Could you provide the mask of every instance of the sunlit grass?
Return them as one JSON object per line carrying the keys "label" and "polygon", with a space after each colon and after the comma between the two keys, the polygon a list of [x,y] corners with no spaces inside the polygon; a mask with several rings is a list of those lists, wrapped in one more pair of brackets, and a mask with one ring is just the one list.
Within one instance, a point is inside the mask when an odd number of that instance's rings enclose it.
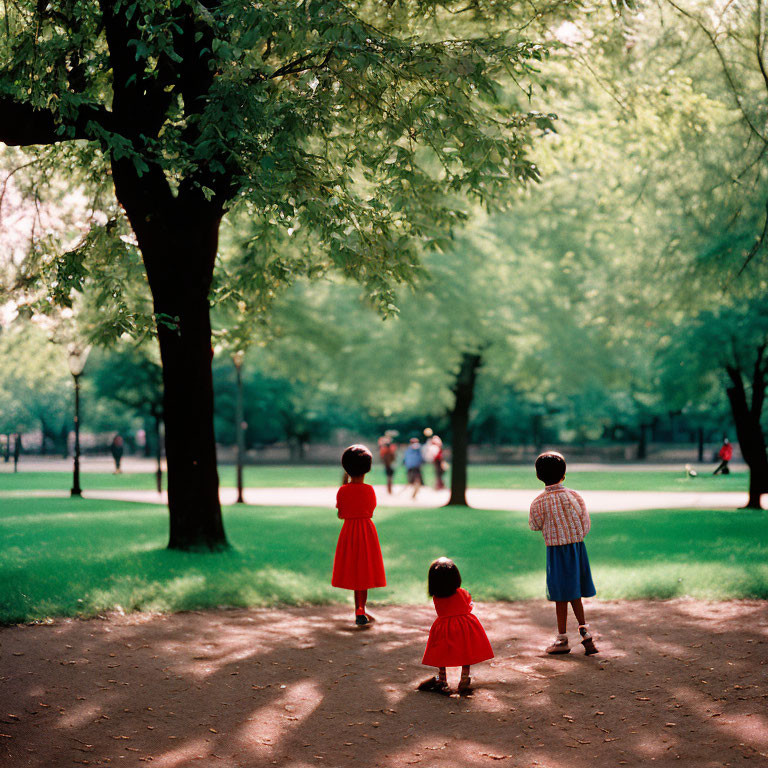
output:
{"label": "sunlit grass", "polygon": [[[709,473],[693,478],[687,477],[682,466],[677,470],[628,471],[618,465],[610,471],[573,472],[568,474],[567,483],[575,489],[590,490],[693,491],[746,491],[748,486],[748,472],[735,472],[727,476],[713,476]],[[244,484],[251,487],[325,487],[338,485],[341,480],[341,469],[333,466],[297,466],[247,466],[244,471]],[[497,465],[469,465],[469,486],[475,488],[534,489],[540,487],[532,467]],[[0,472],[0,491],[69,490],[72,482],[71,474],[64,472]],[[85,490],[124,489],[155,489],[155,477],[150,473],[132,473],[117,475],[109,473],[82,473],[81,484]],[[221,486],[232,487],[236,485],[234,466],[223,466],[219,469]],[[381,467],[375,467],[368,480],[376,484],[385,482]],[[432,468],[428,466],[424,471],[426,483],[431,483],[433,479]],[[396,483],[405,482],[404,470],[399,468],[395,478]]]}
{"label": "sunlit grass", "polygon": [[[339,523],[332,510],[317,508],[228,507],[224,513],[232,550],[212,556],[166,551],[167,510],[158,506],[91,500],[6,498],[0,501],[0,585],[0,622],[13,622],[56,616],[90,616],[112,610],[173,611],[222,606],[349,602],[349,593],[330,587],[330,572]],[[599,598],[666,598],[687,595],[705,599],[768,598],[768,540],[765,511],[654,510],[637,512],[595,514],[587,542]],[[425,601],[425,575],[429,561],[443,554],[453,557],[460,566],[466,586],[478,600],[543,598],[544,594],[544,545],[540,535],[529,532],[525,514],[457,508],[423,509],[379,509],[376,516],[390,586],[370,593],[374,602],[411,603]]]}

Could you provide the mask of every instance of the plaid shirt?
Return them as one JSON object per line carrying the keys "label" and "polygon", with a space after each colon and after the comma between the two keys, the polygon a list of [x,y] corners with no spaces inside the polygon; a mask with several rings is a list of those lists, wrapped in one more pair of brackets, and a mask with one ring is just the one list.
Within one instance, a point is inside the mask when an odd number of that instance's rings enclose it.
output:
{"label": "plaid shirt", "polygon": [[530,507],[529,526],[531,530],[542,531],[547,546],[557,546],[582,541],[590,529],[590,518],[582,497],[574,491],[566,488],[562,483],[546,486],[544,492],[535,498]]}

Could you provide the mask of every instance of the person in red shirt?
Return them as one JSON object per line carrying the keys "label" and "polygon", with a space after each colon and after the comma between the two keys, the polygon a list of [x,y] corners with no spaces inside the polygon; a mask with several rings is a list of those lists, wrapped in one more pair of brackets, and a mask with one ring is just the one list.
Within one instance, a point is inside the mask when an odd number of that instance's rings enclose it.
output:
{"label": "person in red shirt", "polygon": [[433,435],[431,439],[431,445],[433,446],[432,457],[435,473],[435,490],[443,490],[445,486],[443,478],[445,470],[443,446],[443,442],[439,436]]}
{"label": "person in red shirt", "polygon": [[433,600],[437,616],[431,628],[422,664],[438,668],[438,676],[427,679],[418,686],[418,690],[449,694],[450,690],[448,686],[446,668],[461,666],[462,670],[458,688],[459,695],[471,693],[470,666],[491,659],[494,655],[486,634],[478,618],[472,613],[473,605],[469,592],[461,588],[461,578],[458,568],[452,560],[442,557],[430,564],[428,575],[428,591]]}
{"label": "person in red shirt", "polygon": [[729,461],[733,458],[733,447],[726,436],[723,440],[723,444],[718,453],[718,457],[720,458],[721,462],[715,470],[714,469],[713,475],[722,474],[730,474],[730,470],[728,466]]}
{"label": "person in red shirt", "polygon": [[376,528],[371,519],[376,506],[376,496],[372,486],[364,483],[364,477],[372,468],[372,454],[367,447],[358,444],[348,447],[343,453],[341,462],[346,474],[344,483],[339,489],[337,496],[338,517],[344,521],[336,547],[332,576],[332,586],[354,591],[356,625],[363,626],[374,620],[366,611],[368,589],[387,586],[381,550]]}
{"label": "person in red shirt", "polygon": [[392,495],[393,487],[394,466],[396,459],[397,447],[391,434],[388,432],[378,439],[380,458],[385,469],[387,492]]}

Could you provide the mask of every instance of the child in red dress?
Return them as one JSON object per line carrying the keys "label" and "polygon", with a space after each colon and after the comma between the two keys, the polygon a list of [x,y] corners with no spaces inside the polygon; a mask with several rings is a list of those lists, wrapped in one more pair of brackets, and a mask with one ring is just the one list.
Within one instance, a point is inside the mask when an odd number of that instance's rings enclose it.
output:
{"label": "child in red dress", "polygon": [[372,468],[372,453],[364,445],[352,445],[342,454],[342,465],[350,481],[342,485],[337,494],[338,517],[344,520],[336,548],[332,579],[332,586],[354,591],[356,625],[366,625],[374,619],[366,613],[367,589],[386,586],[386,578],[377,531],[371,519],[376,505],[376,496],[372,486],[364,483],[364,477]]}
{"label": "child in red dress", "polygon": [[478,618],[472,613],[473,605],[470,594],[460,587],[462,578],[453,560],[443,557],[431,563],[428,574],[428,591],[433,600],[438,617],[431,627],[422,664],[439,668],[438,677],[429,678],[418,686],[418,690],[450,693],[447,682],[446,667],[462,666],[462,670],[458,690],[461,695],[471,692],[470,666],[491,659],[494,655],[486,634]]}

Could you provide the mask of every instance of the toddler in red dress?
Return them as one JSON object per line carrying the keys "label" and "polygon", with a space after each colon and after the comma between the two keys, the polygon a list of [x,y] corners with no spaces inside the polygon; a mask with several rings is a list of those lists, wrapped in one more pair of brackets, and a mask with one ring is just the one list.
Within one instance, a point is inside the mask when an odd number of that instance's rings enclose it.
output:
{"label": "toddler in red dress", "polygon": [[494,655],[486,634],[478,618],[472,613],[473,605],[470,594],[460,587],[461,577],[458,568],[452,560],[442,557],[432,563],[428,573],[428,591],[433,600],[438,617],[432,624],[422,664],[439,668],[438,676],[424,681],[418,686],[418,690],[450,693],[447,682],[446,667],[462,666],[462,670],[458,690],[461,695],[471,692],[470,666],[491,659]]}
{"label": "toddler in red dress", "polygon": [[342,454],[342,465],[350,481],[342,485],[337,494],[338,517],[344,521],[336,547],[331,586],[354,590],[356,625],[365,625],[374,620],[365,610],[368,589],[386,586],[386,578],[380,546],[376,528],[371,519],[376,505],[376,496],[372,486],[364,483],[364,477],[372,468],[372,455],[369,449],[362,445],[352,445]]}

